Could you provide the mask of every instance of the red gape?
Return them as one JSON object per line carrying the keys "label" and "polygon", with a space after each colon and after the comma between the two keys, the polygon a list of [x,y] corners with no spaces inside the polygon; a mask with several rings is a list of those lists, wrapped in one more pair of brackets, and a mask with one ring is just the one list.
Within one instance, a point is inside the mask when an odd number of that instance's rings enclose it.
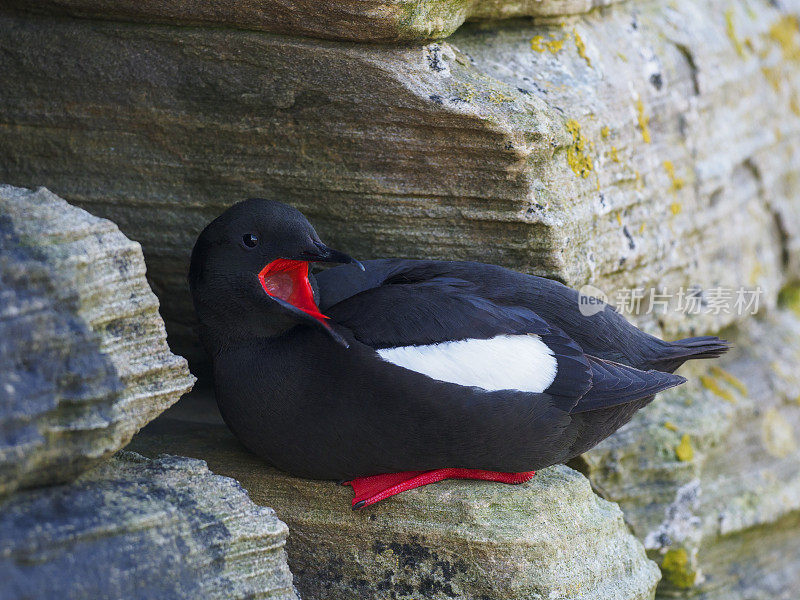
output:
{"label": "red gape", "polygon": [[263,288],[268,295],[278,298],[287,302],[324,323],[328,317],[321,313],[314,300],[312,287],[308,279],[309,262],[286,259],[276,259],[265,266],[258,275],[260,281]]}
{"label": "red gape", "polygon": [[342,484],[352,486],[355,494],[352,504],[353,509],[359,509],[408,490],[446,479],[473,479],[500,482],[510,484],[518,484],[526,482],[535,475],[535,471],[516,473],[507,473],[474,469],[454,468],[446,468],[427,471],[414,471],[377,475],[355,479]]}

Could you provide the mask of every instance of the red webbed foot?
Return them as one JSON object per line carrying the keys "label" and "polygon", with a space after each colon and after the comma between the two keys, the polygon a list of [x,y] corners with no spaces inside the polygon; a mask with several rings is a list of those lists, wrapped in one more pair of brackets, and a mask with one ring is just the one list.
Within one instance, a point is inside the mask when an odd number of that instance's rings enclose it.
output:
{"label": "red webbed foot", "polygon": [[343,485],[352,485],[355,495],[352,504],[353,509],[359,509],[370,505],[402,492],[446,479],[472,479],[499,482],[509,484],[519,484],[528,481],[535,475],[535,471],[516,473],[508,473],[475,469],[453,468],[446,468],[427,471],[412,471],[363,477],[343,482]]}

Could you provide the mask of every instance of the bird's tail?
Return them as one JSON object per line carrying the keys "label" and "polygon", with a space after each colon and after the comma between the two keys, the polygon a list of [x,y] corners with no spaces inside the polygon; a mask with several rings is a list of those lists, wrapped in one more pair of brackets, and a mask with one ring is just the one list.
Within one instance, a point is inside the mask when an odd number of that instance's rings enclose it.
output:
{"label": "bird's tail", "polygon": [[657,393],[684,383],[686,379],[680,376],[655,370],[644,371],[624,365],[590,356],[589,361],[592,371],[592,387],[578,402],[570,414],[601,410],[637,401],[646,398],[651,397]]}
{"label": "bird's tail", "polygon": [[714,336],[703,336],[683,339],[668,343],[666,350],[660,357],[650,361],[647,368],[672,373],[686,361],[694,359],[709,359],[719,357],[730,349],[730,344],[726,341]]}

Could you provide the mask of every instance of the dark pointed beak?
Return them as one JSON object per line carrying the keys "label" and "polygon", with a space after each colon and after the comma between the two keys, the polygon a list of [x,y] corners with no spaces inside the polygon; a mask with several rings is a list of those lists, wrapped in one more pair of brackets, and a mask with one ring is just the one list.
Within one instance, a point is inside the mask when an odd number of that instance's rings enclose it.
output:
{"label": "dark pointed beak", "polygon": [[364,266],[359,261],[344,253],[333,249],[320,242],[313,241],[314,248],[302,251],[297,259],[312,262],[324,262],[333,263],[354,264],[363,271],[365,270]]}

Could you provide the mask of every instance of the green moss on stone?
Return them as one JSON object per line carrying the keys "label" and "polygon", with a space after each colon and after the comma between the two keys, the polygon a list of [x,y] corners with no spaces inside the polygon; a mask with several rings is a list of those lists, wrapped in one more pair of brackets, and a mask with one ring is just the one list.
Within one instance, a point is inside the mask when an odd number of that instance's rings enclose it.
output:
{"label": "green moss on stone", "polygon": [[780,306],[787,308],[791,310],[798,315],[800,315],[800,283],[795,283],[784,287],[779,293],[778,298],[778,302]]}
{"label": "green moss on stone", "polygon": [[690,559],[687,551],[683,548],[675,548],[667,551],[661,564],[661,569],[664,580],[676,587],[684,589],[693,587],[696,579],[696,572],[691,568]]}

